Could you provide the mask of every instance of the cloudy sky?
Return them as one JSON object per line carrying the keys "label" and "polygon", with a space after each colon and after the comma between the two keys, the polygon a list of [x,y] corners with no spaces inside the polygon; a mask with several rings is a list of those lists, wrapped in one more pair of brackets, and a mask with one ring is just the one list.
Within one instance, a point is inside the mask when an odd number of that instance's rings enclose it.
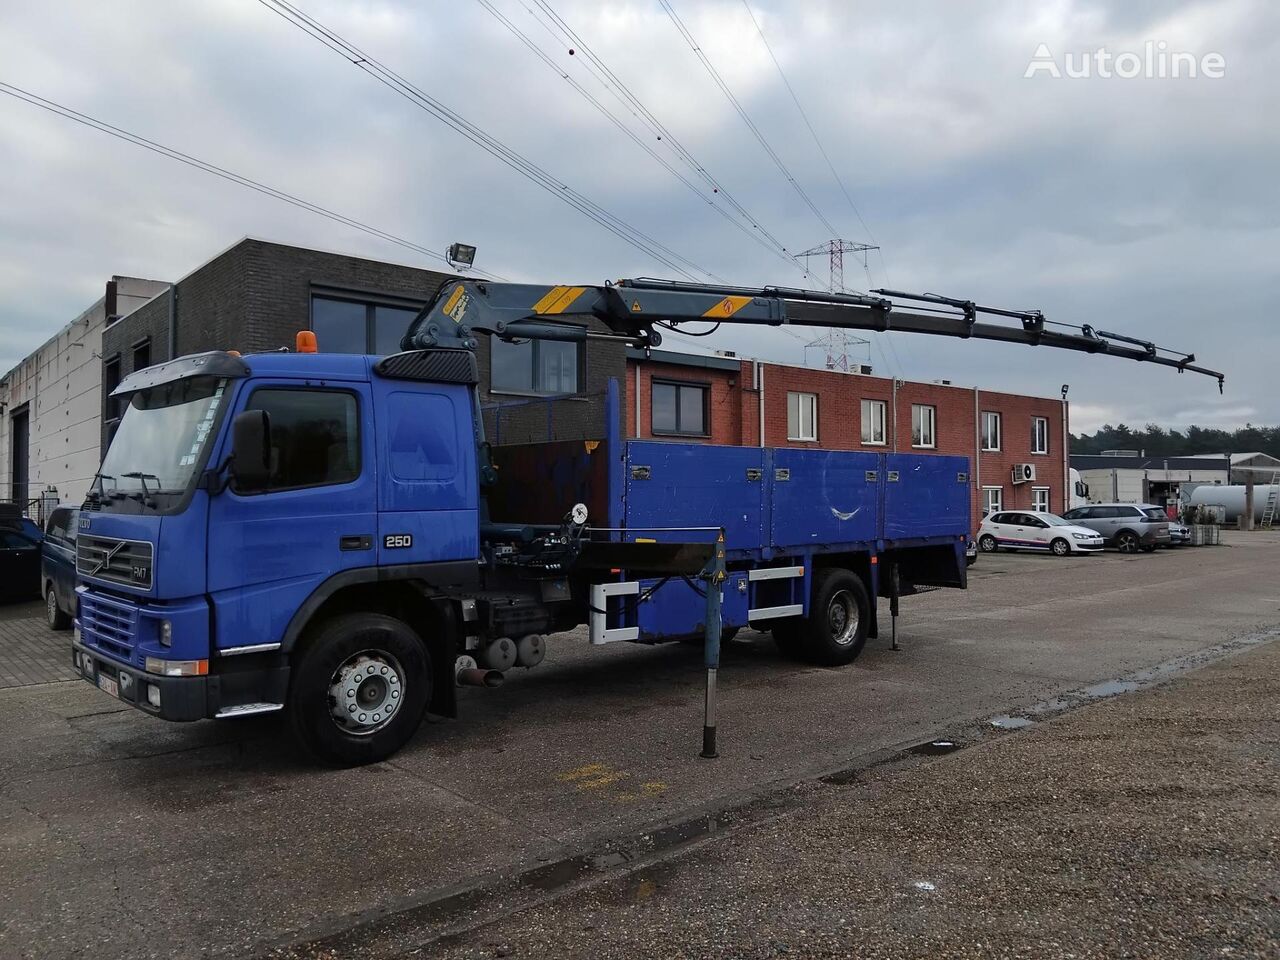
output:
{"label": "cloudy sky", "polygon": [[[1075,432],[1110,422],[1219,425],[1278,422],[1280,218],[1280,8],[1263,0],[921,3],[749,0],[761,27],[860,214],[850,206],[795,108],[742,0],[669,0],[673,8],[791,174],[843,239],[880,244],[883,254],[845,263],[846,286],[934,291],[1134,334],[1188,351],[1229,375],[1224,397],[1211,380],[1112,359],[906,335],[874,339],[869,356],[878,373],[1053,395],[1070,383]],[[478,244],[480,265],[514,279],[557,283],[672,274],[671,269],[617,238],[252,0],[1,1],[0,80],[440,251],[455,239]],[[763,228],[794,252],[825,242],[831,232],[797,194],[706,71],[659,0],[435,0],[295,0],[296,5],[573,188],[706,271],[742,284],[823,285],[827,273],[818,259],[811,278],[752,240],[621,132],[564,79],[567,73],[689,179],[689,170],[628,111],[551,30],[547,10],[555,12]],[[97,298],[110,274],[176,279],[244,235],[434,267],[425,257],[201,173],[0,95],[0,371],[11,366]],[[1023,77],[1041,43],[1063,68],[1083,53],[1142,51],[1148,41],[1171,53],[1221,54],[1226,75],[1217,79]],[[802,342],[775,331],[727,330],[705,344],[791,363],[805,360]],[[555,70],[524,46],[492,12],[496,10],[546,52]]]}

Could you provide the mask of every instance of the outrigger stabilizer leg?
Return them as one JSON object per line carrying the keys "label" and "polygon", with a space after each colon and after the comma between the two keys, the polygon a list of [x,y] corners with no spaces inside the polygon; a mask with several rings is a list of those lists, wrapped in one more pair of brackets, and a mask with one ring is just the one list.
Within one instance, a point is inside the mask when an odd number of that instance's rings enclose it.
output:
{"label": "outrigger stabilizer leg", "polygon": [[726,578],[725,565],[725,537],[722,529],[717,536],[714,553],[701,574],[706,586],[706,598],[704,659],[706,670],[702,758],[710,759],[718,757],[716,740],[717,732],[716,689],[722,630],[722,585]]}

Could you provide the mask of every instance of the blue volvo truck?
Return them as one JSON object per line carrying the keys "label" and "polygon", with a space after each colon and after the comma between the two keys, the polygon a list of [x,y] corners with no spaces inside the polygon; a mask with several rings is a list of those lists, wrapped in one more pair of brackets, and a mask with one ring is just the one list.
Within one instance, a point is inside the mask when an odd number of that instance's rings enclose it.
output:
{"label": "blue volvo truck", "polygon": [[300,339],[300,351],[241,356],[222,351],[182,357],[133,373],[114,391],[128,403],[80,516],[73,666],[100,689],[160,719],[188,721],[282,711],[303,748],[322,761],[350,765],[386,758],[412,737],[426,711],[454,716],[459,682],[495,686],[505,671],[542,662],[548,637],[584,626],[590,644],[702,639],[709,673],[704,753],[714,755],[714,681],[721,635],[748,626],[769,630],[784,654],[832,667],[852,661],[877,629],[877,596],[896,600],[923,587],[965,587],[971,480],[965,457],[712,446],[623,439],[616,383],[607,392],[599,437],[499,447],[487,443],[477,391],[476,336],[565,340],[609,338],[656,346],[660,328],[691,320],[888,328],[1040,343],[1125,356],[1142,351],[1084,332],[1067,342],[1017,314],[1021,327],[975,322],[961,305],[944,331],[937,315],[899,312],[879,297],[625,281],[600,287],[553,287],[460,280],[446,284],[410,327],[399,354],[383,357],[324,354]]}

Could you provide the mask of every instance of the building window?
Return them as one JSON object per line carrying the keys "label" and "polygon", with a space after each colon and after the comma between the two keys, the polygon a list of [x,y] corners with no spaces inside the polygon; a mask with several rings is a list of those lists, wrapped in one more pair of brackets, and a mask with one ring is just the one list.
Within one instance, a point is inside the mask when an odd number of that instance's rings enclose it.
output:
{"label": "building window", "polygon": [[490,390],[496,392],[549,395],[576,393],[578,388],[578,377],[581,360],[581,343],[536,340],[510,343],[490,337],[490,353],[491,367]]}
{"label": "building window", "polygon": [[372,300],[334,296],[313,295],[311,302],[311,328],[315,333],[320,352],[383,355],[399,352],[401,339],[421,308],[410,302],[385,299]]}
{"label": "building window", "polygon": [[1002,498],[1003,492],[1003,488],[999,486],[988,486],[982,488],[983,498],[983,516],[985,517],[995,512],[1002,510],[1003,506]]}
{"label": "building window", "polygon": [[1049,438],[1049,420],[1044,417],[1032,417],[1032,454],[1048,454]]}
{"label": "building window", "polygon": [[108,425],[108,438],[115,432],[110,425],[114,422],[118,421],[121,415],[120,404],[120,398],[111,396],[112,392],[118,387],[121,379],[121,358],[117,355],[104,363],[103,372],[104,417]]}
{"label": "building window", "polygon": [[861,402],[861,443],[871,445],[884,445],[886,441],[886,405],[884,401],[864,399]]}
{"label": "building window", "polygon": [[1050,512],[1050,488],[1046,487],[1032,487],[1032,506],[1033,510],[1041,512]]}
{"label": "building window", "polygon": [[982,412],[981,448],[985,451],[997,451],[1001,450],[1002,431],[1001,426],[1001,414],[997,412]]}
{"label": "building window", "polygon": [[133,363],[132,370],[136,372],[150,366],[151,362],[150,340],[148,338],[134,345],[133,350]]}
{"label": "building window", "polygon": [[936,408],[931,405],[912,405],[912,446],[919,448],[936,448]]}
{"label": "building window", "polygon": [[674,434],[696,436],[708,436],[708,388],[704,385],[653,380],[651,384],[651,429],[654,434]]}
{"label": "building window", "polygon": [[349,483],[360,475],[359,424],[356,395],[345,391],[262,388],[254,391],[245,409],[265,410],[270,418],[270,476],[262,490],[279,490]]}
{"label": "building window", "polygon": [[788,408],[788,440],[799,441],[817,441],[817,394],[789,392],[787,396]]}

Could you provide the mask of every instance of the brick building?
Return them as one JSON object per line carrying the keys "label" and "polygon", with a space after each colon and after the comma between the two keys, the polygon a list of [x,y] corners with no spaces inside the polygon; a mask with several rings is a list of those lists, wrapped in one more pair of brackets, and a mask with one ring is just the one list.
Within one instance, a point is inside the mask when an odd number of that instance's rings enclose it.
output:
{"label": "brick building", "polygon": [[[707,357],[657,350],[647,359],[641,350],[629,351],[626,386],[627,432],[631,437],[759,446],[762,432],[766,446],[811,446],[830,449],[948,454],[968,457],[972,463],[974,523],[987,511],[1020,507],[1061,512],[1068,508],[1067,401],[933,383],[922,383],[721,356]],[[1031,464],[1035,480],[1014,482],[1014,466]]]}

